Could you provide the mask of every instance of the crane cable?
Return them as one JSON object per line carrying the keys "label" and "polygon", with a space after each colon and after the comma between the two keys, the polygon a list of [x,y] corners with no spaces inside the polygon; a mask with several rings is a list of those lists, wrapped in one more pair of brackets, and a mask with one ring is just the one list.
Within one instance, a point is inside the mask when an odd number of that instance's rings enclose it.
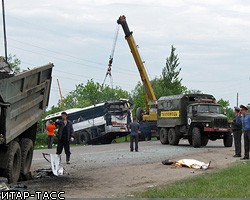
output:
{"label": "crane cable", "polygon": [[110,77],[110,81],[112,89],[113,89],[113,81],[111,71],[111,69],[113,61],[115,49],[117,41],[119,31],[119,27],[120,27],[118,23],[116,31],[114,38],[112,49],[111,54],[109,59],[107,71],[103,82],[102,87],[102,89],[104,85],[107,77],[108,76]]}

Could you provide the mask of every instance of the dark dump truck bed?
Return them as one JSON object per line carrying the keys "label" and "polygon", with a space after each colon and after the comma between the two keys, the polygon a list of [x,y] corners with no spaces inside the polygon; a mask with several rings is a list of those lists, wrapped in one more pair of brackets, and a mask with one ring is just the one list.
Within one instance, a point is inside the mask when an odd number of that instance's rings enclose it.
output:
{"label": "dark dump truck bed", "polygon": [[[20,175],[26,175],[29,171],[33,153],[33,147],[35,139],[37,122],[41,117],[48,105],[51,83],[52,77],[51,79],[53,64],[48,64],[43,66],[39,67],[13,75],[10,75],[1,73],[0,82],[0,106],[1,110],[0,117],[0,159],[2,160],[0,163],[0,175],[8,178],[9,182],[14,182],[18,180]],[[11,162],[9,161],[11,157],[15,157]]]}

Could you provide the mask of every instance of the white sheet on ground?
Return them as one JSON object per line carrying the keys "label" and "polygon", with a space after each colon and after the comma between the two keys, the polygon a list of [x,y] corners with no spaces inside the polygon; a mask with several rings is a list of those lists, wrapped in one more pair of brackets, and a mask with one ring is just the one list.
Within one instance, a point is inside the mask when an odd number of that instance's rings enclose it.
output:
{"label": "white sheet on ground", "polygon": [[174,164],[178,167],[186,166],[187,167],[197,169],[208,169],[210,165],[211,161],[209,163],[205,163],[194,159],[182,159],[178,161]]}
{"label": "white sheet on ground", "polygon": [[51,165],[52,171],[55,176],[63,175],[63,167],[61,165],[61,156],[56,154],[50,154],[51,161]]}

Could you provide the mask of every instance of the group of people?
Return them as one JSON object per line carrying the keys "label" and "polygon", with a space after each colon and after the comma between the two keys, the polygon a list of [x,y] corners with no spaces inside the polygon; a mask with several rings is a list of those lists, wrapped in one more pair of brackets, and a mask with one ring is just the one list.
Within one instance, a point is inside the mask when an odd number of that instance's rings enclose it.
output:
{"label": "group of people", "polygon": [[242,105],[239,106],[241,107],[234,107],[235,115],[235,116],[232,123],[232,129],[234,138],[235,150],[235,155],[232,157],[241,157],[241,142],[242,134],[243,132],[244,140],[244,157],[240,159],[244,160],[249,159],[250,138],[250,114],[248,113],[248,109],[246,106]]}

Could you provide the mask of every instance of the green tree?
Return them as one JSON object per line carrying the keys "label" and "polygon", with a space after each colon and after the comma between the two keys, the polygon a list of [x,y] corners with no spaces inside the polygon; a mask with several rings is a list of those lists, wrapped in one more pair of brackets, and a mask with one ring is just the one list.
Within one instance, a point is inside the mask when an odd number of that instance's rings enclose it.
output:
{"label": "green tree", "polygon": [[175,49],[173,45],[171,47],[171,51],[170,55],[167,59],[166,61],[166,65],[163,69],[162,71],[162,75],[161,79],[162,83],[161,85],[164,90],[163,93],[165,95],[171,95],[180,94],[186,91],[187,89],[186,87],[182,85],[182,78],[179,77],[181,70],[181,68],[179,68],[179,59],[177,54],[175,54],[176,47]]}
{"label": "green tree", "polygon": [[[155,95],[157,99],[161,97],[162,96],[174,95],[184,93],[187,91],[187,88],[181,84],[182,79],[178,77],[180,76],[181,68],[179,68],[179,59],[176,54],[175,56],[175,50],[176,50],[172,45],[171,47],[171,52],[169,57],[167,58],[166,65],[162,70],[162,76],[159,78],[154,78],[151,82]],[[135,88],[132,92],[132,96],[134,101],[135,108],[134,111],[139,107],[146,109],[145,108],[145,103],[144,94],[145,94],[143,85],[140,83],[138,83]]]}
{"label": "green tree", "polygon": [[16,57],[16,55],[9,54],[7,60],[8,63],[13,71],[18,72],[22,71],[21,70],[20,66],[21,64],[21,60]]}
{"label": "green tree", "polygon": [[217,103],[221,105],[223,110],[222,110],[227,116],[229,120],[232,120],[234,116],[234,112],[232,108],[228,107],[230,106],[230,104],[228,100],[223,100],[222,98],[218,100]]}
{"label": "green tree", "polygon": [[106,85],[102,86],[99,82],[95,82],[91,79],[92,80],[88,80],[86,84],[81,84],[77,85],[75,90],[71,91],[64,99],[62,104],[62,108],[67,109],[74,107],[86,107],[86,106],[98,104],[98,103],[107,101],[120,99],[122,98],[131,99],[130,95],[127,91],[123,90],[119,87],[111,88],[110,86]]}
{"label": "green tree", "polygon": [[227,111],[226,110],[229,106],[230,105],[229,101],[225,100],[223,100],[222,98],[220,99],[216,102],[222,106],[223,111]]}
{"label": "green tree", "polygon": [[137,85],[136,85],[134,90],[132,90],[132,97],[134,104],[133,115],[135,115],[137,108],[141,107],[141,108],[145,109],[146,108],[144,95],[145,93],[144,88],[141,82],[138,82]]}

